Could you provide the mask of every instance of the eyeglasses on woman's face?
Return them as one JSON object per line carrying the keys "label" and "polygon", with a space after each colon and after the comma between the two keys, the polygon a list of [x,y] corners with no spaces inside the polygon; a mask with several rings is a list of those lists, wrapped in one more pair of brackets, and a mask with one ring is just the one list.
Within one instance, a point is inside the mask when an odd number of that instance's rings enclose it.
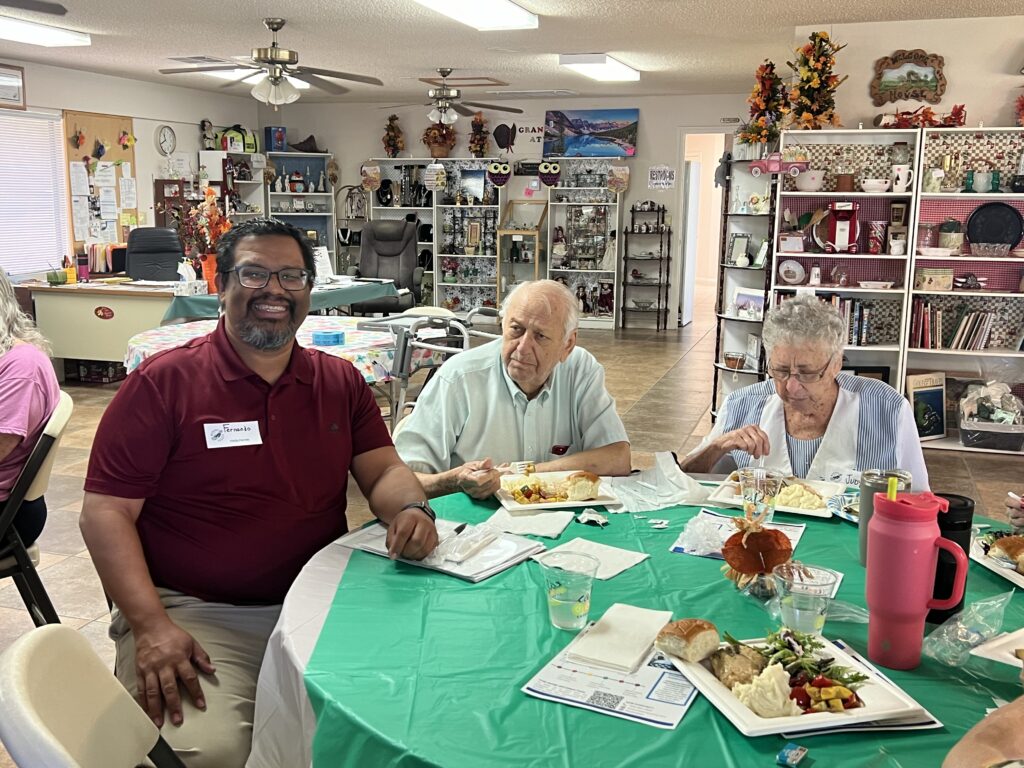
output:
{"label": "eyeglasses on woman's face", "polygon": [[807,371],[799,370],[795,371],[785,368],[776,367],[769,361],[767,369],[768,374],[774,379],[780,382],[785,382],[791,377],[796,379],[800,384],[812,384],[822,380],[834,357],[833,354],[821,369],[814,371]]}

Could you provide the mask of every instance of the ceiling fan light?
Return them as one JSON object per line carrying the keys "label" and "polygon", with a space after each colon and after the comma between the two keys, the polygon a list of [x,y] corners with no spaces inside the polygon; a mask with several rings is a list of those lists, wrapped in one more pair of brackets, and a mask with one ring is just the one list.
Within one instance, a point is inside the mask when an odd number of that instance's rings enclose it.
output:
{"label": "ceiling fan light", "polygon": [[268,100],[268,103],[275,106],[284,104],[288,104],[298,100],[301,95],[296,88],[289,83],[287,79],[282,79],[278,82],[272,84]]}
{"label": "ceiling fan light", "polygon": [[272,87],[269,77],[263,77],[251,90],[250,92],[253,97],[258,100],[265,103],[269,103],[270,92]]}
{"label": "ceiling fan light", "polygon": [[456,122],[458,118],[458,114],[452,110],[449,109],[442,112],[440,118],[440,122],[444,125],[450,125]]}
{"label": "ceiling fan light", "polygon": [[436,123],[441,121],[442,114],[434,107],[428,114],[428,118],[431,122]]}
{"label": "ceiling fan light", "polygon": [[559,54],[559,64],[595,80],[602,81],[640,81],[640,72],[606,54],[600,53],[596,54]]}
{"label": "ceiling fan light", "polygon": [[421,5],[481,31],[513,30],[520,29],[537,29],[539,24],[538,16],[528,11],[510,0],[415,0]]}
{"label": "ceiling fan light", "polygon": [[25,20],[0,15],[0,39],[47,47],[80,46],[91,46],[91,38],[89,34]]}

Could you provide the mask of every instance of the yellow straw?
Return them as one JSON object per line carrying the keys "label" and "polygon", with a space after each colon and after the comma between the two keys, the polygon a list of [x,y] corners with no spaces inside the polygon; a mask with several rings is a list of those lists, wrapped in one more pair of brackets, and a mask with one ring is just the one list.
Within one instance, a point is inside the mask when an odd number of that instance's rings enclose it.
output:
{"label": "yellow straw", "polygon": [[888,480],[887,496],[888,500],[893,501],[897,500],[898,481],[898,477],[889,477]]}

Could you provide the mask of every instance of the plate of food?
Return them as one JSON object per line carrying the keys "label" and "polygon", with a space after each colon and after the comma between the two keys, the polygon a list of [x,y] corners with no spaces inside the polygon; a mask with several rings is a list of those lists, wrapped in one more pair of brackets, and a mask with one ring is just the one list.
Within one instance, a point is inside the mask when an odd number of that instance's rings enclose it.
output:
{"label": "plate of food", "polygon": [[902,718],[925,712],[915,700],[885,678],[860,663],[828,639],[783,628],[763,638],[739,642],[726,633],[724,642],[718,642],[718,630],[709,621],[690,619],[668,625],[659,634],[655,644],[675,666],[743,735],[750,737],[811,732],[851,724]]}
{"label": "plate of food", "polygon": [[[793,477],[786,477],[781,493],[776,498],[775,511],[826,518],[832,516],[833,512],[828,507],[828,498],[846,492],[846,486],[839,483],[806,480]],[[729,507],[744,507],[740,489],[738,472],[733,472],[711,493],[706,503]]]}
{"label": "plate of food", "polygon": [[1004,531],[996,531],[977,536],[972,540],[970,558],[985,567],[1010,581],[1018,587],[1024,589],[1024,535],[1017,535]]}
{"label": "plate of food", "polygon": [[977,656],[1020,668],[1024,667],[1024,627],[1014,632],[1000,634],[987,642],[973,648],[970,653]]}
{"label": "plate of food", "polygon": [[617,504],[618,500],[599,476],[589,472],[574,472],[564,471],[505,475],[501,480],[501,487],[495,495],[505,509],[511,514],[531,514],[537,511],[601,505]]}
{"label": "plate of food", "polygon": [[844,493],[830,497],[827,501],[827,505],[832,515],[851,523],[855,525],[859,525],[859,493]]}

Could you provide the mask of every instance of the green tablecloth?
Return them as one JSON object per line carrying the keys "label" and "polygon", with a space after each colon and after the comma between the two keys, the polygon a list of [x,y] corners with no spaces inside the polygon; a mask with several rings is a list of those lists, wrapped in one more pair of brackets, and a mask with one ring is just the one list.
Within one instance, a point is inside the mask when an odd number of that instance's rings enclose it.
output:
{"label": "green tablecloth", "polygon": [[[305,674],[306,688],[318,721],[314,747],[314,766],[444,766],[448,768],[482,768],[492,766],[732,766],[736,768],[774,765],[774,756],[787,740],[779,736],[744,738],[704,697],[698,697],[676,730],[668,731],[530,697],[519,688],[574,636],[550,627],[537,564],[528,561],[477,585],[356,551],[350,559]],[[738,637],[758,637],[775,627],[764,610],[721,577],[719,561],[672,553],[667,550],[697,507],[658,511],[655,516],[672,520],[668,530],[659,531],[631,515],[613,515],[604,530],[572,523],[559,541],[580,537],[650,553],[651,558],[608,581],[595,583],[591,619],[599,618],[614,601],[672,611],[675,617],[704,617]],[[913,672],[891,672],[890,677],[945,724],[943,729],[913,732],[856,733],[798,737],[818,766],[937,767],[953,744],[993,706],[993,695],[1010,701],[1021,693],[1015,669],[972,657],[966,668],[952,669],[926,658]],[[806,562],[829,565],[846,573],[838,598],[863,606],[864,570],[857,563],[857,530],[845,521],[779,516],[808,524],[796,554]],[[437,500],[435,507],[446,519],[483,522],[495,507],[460,494]],[[972,563],[968,580],[969,601],[1011,590],[1012,584]],[[829,622],[824,633],[866,653],[867,625]],[[1014,629],[1024,624],[1024,597],[1013,595],[1003,628]]]}
{"label": "green tablecloth", "polygon": [[[394,283],[369,283],[357,283],[327,290],[315,291],[311,294],[311,311],[348,305],[379,298],[398,295]],[[163,318],[163,324],[180,319],[218,318],[219,313],[219,297],[215,295],[199,295],[195,296],[177,296],[171,302]]]}

